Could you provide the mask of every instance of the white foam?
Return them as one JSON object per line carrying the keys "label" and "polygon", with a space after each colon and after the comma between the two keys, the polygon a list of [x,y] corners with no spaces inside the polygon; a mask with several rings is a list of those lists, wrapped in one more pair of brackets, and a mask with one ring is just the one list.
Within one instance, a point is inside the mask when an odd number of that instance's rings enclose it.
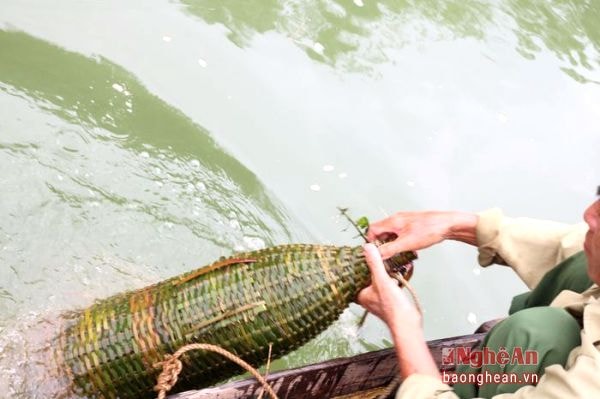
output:
{"label": "white foam", "polygon": [[313,45],[313,50],[317,53],[321,55],[323,55],[325,48],[321,43],[317,42],[316,41]]}
{"label": "white foam", "polygon": [[246,246],[247,247],[252,250],[256,250],[265,248],[265,243],[261,238],[257,237],[244,236],[243,239]]}
{"label": "white foam", "polygon": [[124,92],[125,89],[124,86],[121,85],[117,83],[114,83],[112,86],[113,89],[121,93]]}

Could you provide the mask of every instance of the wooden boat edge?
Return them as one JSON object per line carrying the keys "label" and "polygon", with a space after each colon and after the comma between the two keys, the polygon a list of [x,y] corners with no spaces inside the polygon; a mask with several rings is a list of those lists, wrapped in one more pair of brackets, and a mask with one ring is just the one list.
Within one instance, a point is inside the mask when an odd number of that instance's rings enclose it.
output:
{"label": "wooden boat edge", "polygon": [[[398,374],[396,357],[393,348],[347,357],[339,358],[305,366],[273,373],[267,379],[280,399],[291,399],[300,398],[304,399],[345,398],[366,398],[378,396],[376,392],[387,386]],[[168,399],[256,399],[262,390],[261,385],[251,378],[209,388],[170,395]],[[486,332],[427,341],[429,348],[440,370],[452,371],[455,366],[442,364],[442,353],[445,348],[468,347],[477,347],[482,341]]]}

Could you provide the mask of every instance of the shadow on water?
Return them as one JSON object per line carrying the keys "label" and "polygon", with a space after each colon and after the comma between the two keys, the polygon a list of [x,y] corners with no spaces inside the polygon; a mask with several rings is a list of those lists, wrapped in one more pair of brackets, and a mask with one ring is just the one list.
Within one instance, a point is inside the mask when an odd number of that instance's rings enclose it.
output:
{"label": "shadow on water", "polygon": [[[207,131],[180,112],[153,95],[128,72],[122,68],[101,57],[89,58],[63,49],[20,32],[0,31],[0,47],[4,50],[0,60],[0,80],[30,98],[36,99],[39,106],[66,121],[84,127],[92,136],[92,140],[109,141],[146,158],[170,158],[171,162],[188,162],[193,173],[179,174],[171,173],[171,180],[187,185],[200,175],[204,177],[200,183],[209,194],[204,197],[205,202],[221,214],[232,210],[244,213],[250,223],[256,226],[268,236],[273,224],[282,229],[285,237],[291,237],[287,227],[287,218],[276,204],[270,199],[266,189],[254,174],[217,145]],[[124,205],[129,199],[87,184],[81,179],[80,184],[113,202]],[[265,219],[244,210],[244,206],[236,203],[236,191],[264,213]],[[147,203],[142,205],[157,217],[162,213]],[[194,224],[190,220],[188,226],[195,231]],[[211,239],[210,234],[202,234],[202,238]],[[63,199],[70,200],[70,196],[65,194]],[[271,225],[265,222],[268,218],[272,221]]]}
{"label": "shadow on water", "polygon": [[440,1],[386,0],[376,2],[363,0],[315,0],[309,1],[287,0],[252,0],[241,2],[230,0],[180,0],[188,12],[201,18],[209,24],[223,24],[229,31],[228,38],[240,47],[247,46],[254,35],[274,31],[289,37],[313,59],[343,70],[370,73],[376,64],[394,60],[388,51],[412,44],[417,44],[427,39],[444,39],[467,38],[486,40],[494,27],[513,28],[516,38],[516,50],[527,59],[531,59],[545,47],[563,62],[562,71],[580,82],[592,82],[585,74],[597,69],[600,64],[600,3],[593,1],[556,0],[545,2],[526,0],[480,1],[444,0]]}

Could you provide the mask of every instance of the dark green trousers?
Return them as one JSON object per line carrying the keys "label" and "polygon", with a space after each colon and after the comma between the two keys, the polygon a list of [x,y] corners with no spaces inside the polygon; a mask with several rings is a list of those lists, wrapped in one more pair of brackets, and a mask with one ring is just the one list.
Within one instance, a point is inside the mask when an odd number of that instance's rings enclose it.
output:
{"label": "dark green trousers", "polygon": [[[486,335],[482,346],[497,354],[503,347],[512,355],[514,348],[537,351],[538,362],[534,364],[507,364],[503,366],[496,364],[485,364],[480,367],[461,365],[457,366],[457,373],[516,373],[522,376],[526,373],[535,373],[541,377],[546,367],[555,364],[565,365],[568,355],[573,348],[580,345],[580,323],[565,310],[548,306],[559,293],[566,289],[581,293],[593,284],[587,274],[587,261],[584,253],[580,252],[567,259],[548,272],[534,290],[514,297],[509,312],[510,316],[498,324]],[[456,384],[453,389],[463,399],[478,397],[487,398],[503,393],[512,393],[530,382],[520,384],[485,384],[480,386],[474,385]]]}

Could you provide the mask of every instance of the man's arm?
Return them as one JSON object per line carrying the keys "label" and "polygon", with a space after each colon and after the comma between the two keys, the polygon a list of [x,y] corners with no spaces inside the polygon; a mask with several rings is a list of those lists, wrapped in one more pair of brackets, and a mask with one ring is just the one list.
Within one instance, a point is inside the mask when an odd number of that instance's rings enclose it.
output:
{"label": "man's arm", "polygon": [[387,218],[370,225],[367,234],[368,240],[372,242],[376,239],[384,239],[391,237],[395,239],[380,246],[379,250],[384,260],[398,253],[404,251],[420,250],[449,239],[463,242],[476,246],[477,242],[476,232],[479,216],[473,213],[454,211],[421,211],[419,212],[399,212]]}
{"label": "man's arm", "polygon": [[583,243],[587,227],[586,223],[574,224],[567,224],[549,221],[526,218],[512,218],[504,216],[500,209],[491,209],[479,213],[479,220],[476,231],[479,255],[479,264],[485,267],[494,263],[510,266],[527,285],[532,290],[546,273],[560,262],[583,249]]}
{"label": "man's arm", "polygon": [[448,239],[455,240],[478,246],[479,254],[479,262],[483,267],[495,263],[511,266],[529,288],[534,288],[546,272],[563,260],[581,250],[587,228],[585,223],[573,225],[526,218],[511,218],[504,216],[498,208],[476,214],[465,212],[441,211],[399,212],[387,218],[370,225],[367,236],[368,240],[396,238],[379,248],[384,259],[402,251],[423,249]]}
{"label": "man's arm", "polygon": [[397,281],[391,278],[387,273],[378,249],[372,244],[365,244],[365,256],[371,272],[371,285],[360,292],[358,298],[358,302],[374,314],[382,319],[389,327],[394,343],[399,364],[400,376],[404,379],[415,373],[424,374],[439,380],[442,378],[426,344],[422,326],[422,317],[398,285]]}

